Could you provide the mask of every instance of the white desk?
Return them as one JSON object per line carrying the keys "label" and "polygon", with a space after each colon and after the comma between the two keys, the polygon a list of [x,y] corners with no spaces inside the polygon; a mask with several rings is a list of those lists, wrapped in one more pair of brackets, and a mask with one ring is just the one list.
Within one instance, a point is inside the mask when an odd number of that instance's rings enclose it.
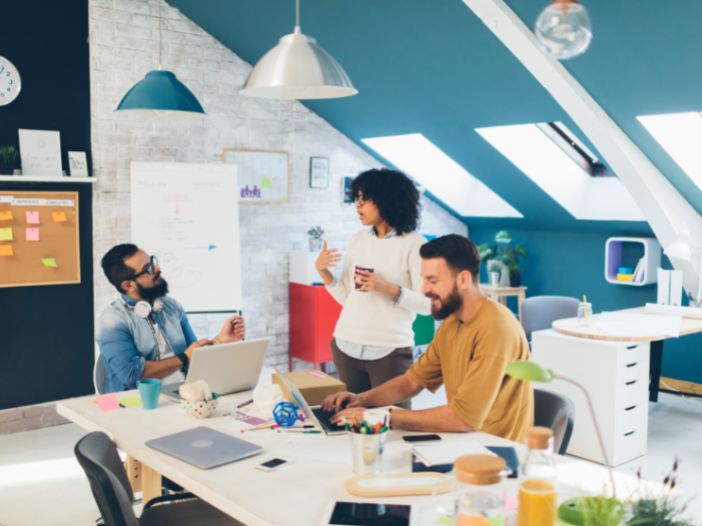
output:
{"label": "white desk", "polygon": [[[344,481],[352,475],[348,436],[303,435],[280,433],[269,430],[241,434],[231,429],[236,421],[230,416],[218,416],[250,397],[250,392],[221,398],[216,416],[200,421],[185,415],[180,406],[161,397],[159,409],[148,411],[139,407],[103,412],[92,402],[94,395],[57,402],[57,412],[88,430],[101,430],[108,434],[123,451],[177,483],[223,511],[248,525],[291,525],[311,526],[319,524],[328,501],[340,500],[363,501],[345,492]],[[167,434],[198,426],[205,425],[262,445],[267,451],[262,455],[210,470],[201,470],[145,446],[145,441]],[[297,459],[287,451],[284,458],[293,458],[293,465],[268,474],[254,469],[255,465],[276,454],[276,449],[285,448],[290,441],[308,446],[297,448],[300,454],[302,449],[335,450],[346,452],[345,463],[333,463],[316,460]],[[580,495],[583,487],[598,495],[607,479],[605,468],[577,460],[561,457],[561,479],[565,485],[580,488],[565,497]],[[410,471],[410,446],[401,440],[403,432],[391,431],[384,456],[385,471]],[[463,435],[443,435],[447,439],[457,439],[488,445],[514,445],[522,455],[523,446],[483,433],[470,433]],[[381,502],[418,504],[429,509],[434,501],[429,497],[382,498]],[[620,475],[616,483],[621,486],[636,483],[633,477]],[[516,481],[509,479],[510,493],[517,494]]]}

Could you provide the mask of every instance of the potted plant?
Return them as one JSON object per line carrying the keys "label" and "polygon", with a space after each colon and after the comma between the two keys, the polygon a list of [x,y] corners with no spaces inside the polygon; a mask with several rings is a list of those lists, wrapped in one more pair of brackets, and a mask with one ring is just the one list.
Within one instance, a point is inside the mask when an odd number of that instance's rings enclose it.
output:
{"label": "potted plant", "polygon": [[309,248],[310,252],[316,252],[320,250],[322,246],[322,239],[324,232],[321,226],[314,226],[307,231],[309,242]]}
{"label": "potted plant", "polygon": [[496,288],[500,286],[500,281],[503,264],[496,259],[492,259],[487,261],[487,268],[489,276],[489,283],[491,287]]}
{"label": "potted plant", "polygon": [[0,175],[12,175],[14,170],[15,163],[17,155],[17,150],[16,146],[12,145],[5,145],[0,147]]}
{"label": "potted plant", "polygon": [[[626,526],[693,526],[693,522],[686,517],[686,505],[678,500],[673,492],[677,482],[677,472],[680,461],[676,458],[670,471],[664,477],[662,482],[664,491],[658,494],[646,492],[630,502],[629,515],[626,522]],[[636,473],[638,480],[642,480],[640,467]]]}
{"label": "potted plant", "polygon": [[500,285],[516,287],[520,285],[521,279],[521,275],[520,258],[528,258],[528,252],[524,245],[511,246],[512,240],[512,236],[510,232],[506,230],[501,230],[496,233],[493,246],[485,242],[477,247],[482,260],[487,262],[489,272],[492,272],[497,268],[496,264],[490,264],[493,260],[498,262],[501,268],[501,272]]}

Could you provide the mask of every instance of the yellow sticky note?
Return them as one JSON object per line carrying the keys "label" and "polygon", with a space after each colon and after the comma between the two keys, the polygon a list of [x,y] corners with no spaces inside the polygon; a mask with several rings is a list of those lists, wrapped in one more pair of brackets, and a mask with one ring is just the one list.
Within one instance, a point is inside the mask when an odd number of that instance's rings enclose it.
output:
{"label": "yellow sticky note", "polygon": [[140,395],[132,395],[130,396],[123,397],[119,399],[120,404],[126,408],[134,407],[143,405],[139,396]]}
{"label": "yellow sticky note", "polygon": [[5,228],[0,228],[0,241],[12,241],[13,239],[13,235],[12,228],[7,227]]}
{"label": "yellow sticky note", "polygon": [[52,268],[56,268],[58,266],[56,261],[55,258],[42,258],[42,265],[46,267]]}
{"label": "yellow sticky note", "polygon": [[52,212],[52,217],[53,221],[59,223],[63,222],[67,222],[67,218],[65,213],[63,212]]}
{"label": "yellow sticky note", "polygon": [[0,221],[10,221],[13,219],[13,215],[12,211],[7,210],[4,210],[0,211]]}
{"label": "yellow sticky note", "polygon": [[0,256],[14,256],[13,246],[11,245],[0,245]]}

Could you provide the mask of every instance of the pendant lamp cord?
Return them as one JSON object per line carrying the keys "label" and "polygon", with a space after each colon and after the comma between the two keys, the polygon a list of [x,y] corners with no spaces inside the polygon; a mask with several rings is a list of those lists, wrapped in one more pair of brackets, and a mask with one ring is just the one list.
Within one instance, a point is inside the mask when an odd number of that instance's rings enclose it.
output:
{"label": "pendant lamp cord", "polygon": [[159,39],[159,44],[158,69],[162,71],[162,38],[161,17],[162,19],[161,5],[164,0],[158,0],[159,4],[158,15]]}
{"label": "pendant lamp cord", "polygon": [[296,16],[295,29],[295,33],[299,33],[301,32],[300,23],[300,0],[296,0]]}

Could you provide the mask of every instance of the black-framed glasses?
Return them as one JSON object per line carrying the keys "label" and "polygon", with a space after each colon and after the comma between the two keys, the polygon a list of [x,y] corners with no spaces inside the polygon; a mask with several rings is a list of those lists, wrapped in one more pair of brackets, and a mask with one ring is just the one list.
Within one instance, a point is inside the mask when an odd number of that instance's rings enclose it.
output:
{"label": "black-framed glasses", "polygon": [[133,280],[136,279],[142,275],[147,274],[151,275],[151,276],[155,275],[155,267],[159,265],[157,257],[154,255],[152,255],[149,262],[144,267],[140,272],[134,274],[131,279]]}

